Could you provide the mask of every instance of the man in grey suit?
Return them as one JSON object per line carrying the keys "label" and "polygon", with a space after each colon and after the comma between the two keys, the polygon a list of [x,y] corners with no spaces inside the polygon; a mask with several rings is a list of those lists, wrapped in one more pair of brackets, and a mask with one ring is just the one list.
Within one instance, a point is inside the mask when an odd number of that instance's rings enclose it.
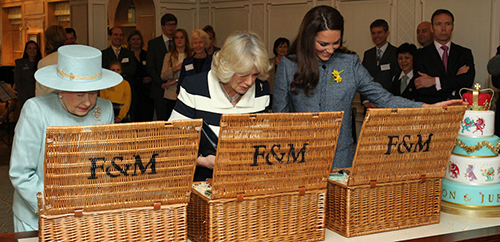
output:
{"label": "man in grey suit", "polygon": [[[364,52],[362,64],[368,71],[373,78],[374,81],[380,83],[386,90],[390,90],[393,76],[400,72],[400,69],[398,65],[396,50],[398,49],[386,41],[390,33],[388,23],[382,19],[378,19],[371,23],[370,29],[372,40],[376,46]],[[363,104],[366,108],[374,108],[376,107],[362,96]]]}
{"label": "man in grey suit", "polygon": [[161,19],[162,35],[149,41],[148,43],[146,67],[148,75],[152,77],[152,84],[150,90],[150,96],[154,101],[157,120],[168,120],[167,104],[168,105],[167,99],[163,98],[164,92],[164,82],[162,81],[160,76],[165,54],[169,52],[174,45],[174,35],[177,25],[177,18],[172,14],[168,13],[163,15]]}
{"label": "man in grey suit", "polygon": [[129,112],[131,115],[130,120],[134,122],[135,118],[133,115],[135,112],[135,102],[137,98],[135,92],[136,72],[138,64],[134,52],[128,49],[122,47],[124,40],[124,33],[122,29],[118,27],[114,27],[109,30],[108,35],[111,41],[111,45],[107,48],[102,51],[102,67],[108,69],[111,62],[115,60],[120,60],[122,67],[122,75],[125,80],[129,83],[131,89],[132,97],[132,103]]}

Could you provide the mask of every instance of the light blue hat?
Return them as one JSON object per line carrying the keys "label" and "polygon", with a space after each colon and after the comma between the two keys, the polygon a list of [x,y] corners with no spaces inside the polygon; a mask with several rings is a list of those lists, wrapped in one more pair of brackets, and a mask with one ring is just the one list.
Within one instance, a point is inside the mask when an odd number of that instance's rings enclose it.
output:
{"label": "light blue hat", "polygon": [[115,86],[123,81],[123,77],[119,74],[109,70],[102,68],[102,52],[93,47],[82,45],[67,45],[59,48],[57,53],[58,57],[57,65],[52,65],[44,67],[36,71],[35,78],[40,84],[53,89],[62,91],[79,92],[93,91],[100,90]]}

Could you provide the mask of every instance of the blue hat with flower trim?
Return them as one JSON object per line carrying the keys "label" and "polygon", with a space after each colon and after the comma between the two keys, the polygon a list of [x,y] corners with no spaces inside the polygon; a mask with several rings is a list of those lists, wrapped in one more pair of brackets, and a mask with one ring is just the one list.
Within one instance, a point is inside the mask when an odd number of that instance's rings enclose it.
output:
{"label": "blue hat with flower trim", "polygon": [[102,52],[93,47],[82,45],[67,45],[59,48],[57,53],[58,57],[57,65],[52,65],[41,68],[35,72],[35,79],[41,84],[45,86],[59,91],[82,92],[100,90],[115,86],[123,81],[123,77],[119,74],[109,70],[102,68]]}

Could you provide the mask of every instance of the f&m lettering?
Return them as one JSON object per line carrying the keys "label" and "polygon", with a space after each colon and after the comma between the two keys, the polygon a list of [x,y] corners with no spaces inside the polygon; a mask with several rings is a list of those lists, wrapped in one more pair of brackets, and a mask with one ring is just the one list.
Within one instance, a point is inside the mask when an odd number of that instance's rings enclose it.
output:
{"label": "f&m lettering", "polygon": [[89,161],[91,162],[90,169],[90,175],[87,179],[97,179],[96,173],[96,169],[101,169],[105,172],[107,176],[113,178],[117,177],[121,175],[125,176],[129,176],[129,169],[133,164],[134,168],[132,176],[138,176],[137,170],[140,170],[141,174],[145,174],[149,167],[151,171],[146,174],[156,174],[156,157],[159,155],[154,153],[148,163],[144,166],[141,159],[140,155],[133,155],[135,162],[132,164],[123,164],[120,166],[116,161],[118,160],[123,161],[123,157],[116,157],[112,158],[109,165],[106,164],[106,160],[102,157],[94,158],[90,158]]}
{"label": "f&m lettering", "polygon": [[281,152],[281,145],[275,143],[268,152],[265,145],[261,145],[253,146],[255,150],[253,158],[253,162],[250,166],[258,166],[258,158],[261,157],[265,159],[266,164],[270,165],[279,164],[297,163],[301,163],[305,162],[306,147],[309,143],[304,143],[301,148],[297,153],[295,149],[294,144],[288,144],[288,152]]}
{"label": "f&m lettering", "polygon": [[388,136],[388,140],[387,149],[385,155],[390,155],[393,147],[396,148],[396,151],[401,154],[405,153],[414,152],[428,152],[432,138],[433,134],[432,133],[428,135],[426,142],[423,138],[421,134],[417,135],[418,139],[416,142],[412,142],[412,139],[410,135],[405,135],[401,137],[399,136]]}

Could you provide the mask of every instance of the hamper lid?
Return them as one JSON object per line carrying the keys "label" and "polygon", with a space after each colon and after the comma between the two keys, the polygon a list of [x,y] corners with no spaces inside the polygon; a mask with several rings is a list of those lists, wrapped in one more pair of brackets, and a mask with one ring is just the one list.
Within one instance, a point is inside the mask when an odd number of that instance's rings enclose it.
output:
{"label": "hamper lid", "polygon": [[456,143],[457,133],[460,127],[461,121],[465,112],[466,106],[451,106],[449,107],[415,108],[385,109],[369,109],[366,114],[358,141],[356,152],[347,185],[349,186],[385,183],[389,182],[406,181],[420,179],[424,176],[428,178],[443,178],[446,171],[446,166],[450,157],[452,150]]}
{"label": "hamper lid", "polygon": [[85,126],[57,127],[48,127],[46,136],[44,193],[42,207],[46,214],[53,215],[71,213],[78,209],[85,211],[97,211],[137,207],[153,206],[157,201],[164,205],[182,203],[187,203],[189,199],[197,156],[202,119],[167,122],[162,121],[154,122]]}
{"label": "hamper lid", "polygon": [[215,166],[213,174],[212,191],[212,199],[227,198],[235,198],[242,193],[246,196],[263,195],[314,189],[326,189],[329,172],[334,156],[343,113],[339,112],[304,113],[271,113],[223,115],[220,122],[220,127]]}

